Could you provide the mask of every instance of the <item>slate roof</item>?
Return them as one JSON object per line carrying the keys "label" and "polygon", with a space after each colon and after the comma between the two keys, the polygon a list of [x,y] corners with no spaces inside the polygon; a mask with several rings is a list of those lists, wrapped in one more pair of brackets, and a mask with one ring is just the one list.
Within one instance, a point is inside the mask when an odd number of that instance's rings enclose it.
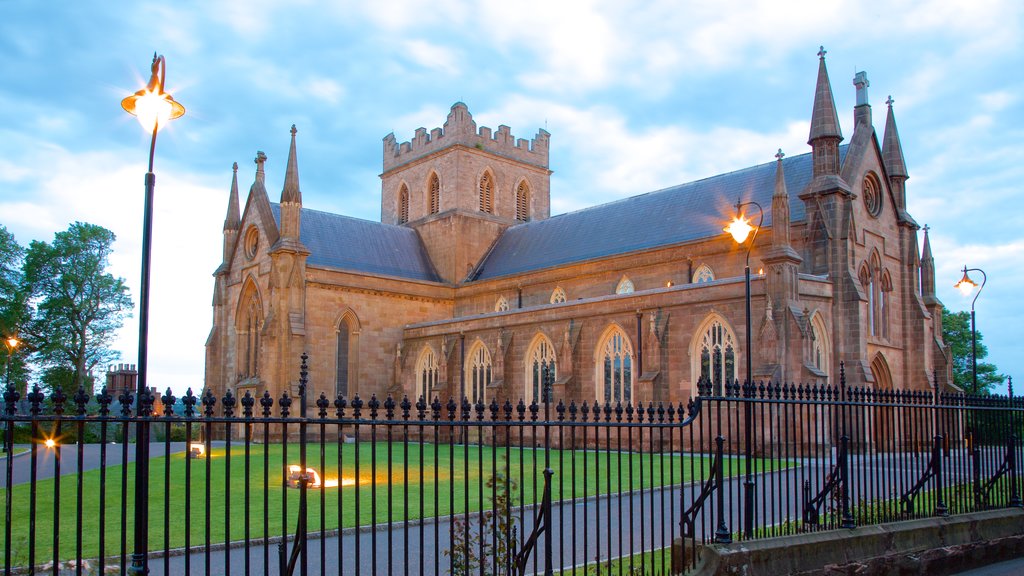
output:
{"label": "slate roof", "polygon": [[[398,226],[303,208],[301,214],[301,225],[300,240],[310,251],[306,265],[327,267],[351,271],[392,276],[422,281],[441,282],[433,267],[416,231],[407,227]],[[271,209],[275,220],[280,227],[280,204],[271,202]]]}
{"label": "slate roof", "polygon": [[[701,180],[511,227],[502,234],[478,269],[473,280],[483,280],[610,256],[684,243],[720,235],[725,222],[731,217],[736,199],[757,201],[765,210],[764,226],[771,227],[770,211],[775,182],[776,161]],[[805,206],[799,195],[812,180],[812,155],[808,153],[783,159],[786,184],[790,199],[791,223],[805,220]],[[845,157],[848,144],[840,147],[840,164]]]}

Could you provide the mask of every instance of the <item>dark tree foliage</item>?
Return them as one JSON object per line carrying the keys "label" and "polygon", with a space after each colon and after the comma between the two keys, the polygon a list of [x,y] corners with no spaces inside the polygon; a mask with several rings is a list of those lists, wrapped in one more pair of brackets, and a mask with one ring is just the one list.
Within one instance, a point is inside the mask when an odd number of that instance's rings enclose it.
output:
{"label": "dark tree foliage", "polygon": [[[973,393],[971,320],[969,311],[952,312],[943,308],[943,341],[951,347],[954,384],[969,393]],[[987,347],[983,343],[983,336],[980,330],[976,330],[976,337],[978,393],[1005,393],[996,387],[1006,381],[1006,376],[999,373],[995,365],[984,361],[988,353]]]}
{"label": "dark tree foliage", "polygon": [[108,364],[117,356],[110,346],[125,317],[130,314],[132,303],[123,279],[114,277],[106,271],[115,236],[112,232],[100,226],[76,221],[66,231],[57,233],[52,243],[33,241],[28,248],[23,269],[25,287],[34,308],[28,331],[31,335],[34,357],[45,369],[64,368],[70,370],[70,382],[65,383],[66,378],[54,378],[48,384],[70,385],[71,390],[89,385],[88,375],[94,368]]}
{"label": "dark tree foliage", "polygon": [[[24,248],[17,243],[15,238],[4,226],[0,225],[0,337],[5,339],[12,336],[23,339],[22,328],[28,320],[29,312],[26,294],[22,288],[22,273],[21,268],[25,252]],[[9,362],[12,381],[21,381],[25,376],[24,348],[20,347],[8,358],[8,347],[0,344],[0,355],[3,359],[3,364],[0,368],[6,370]]]}

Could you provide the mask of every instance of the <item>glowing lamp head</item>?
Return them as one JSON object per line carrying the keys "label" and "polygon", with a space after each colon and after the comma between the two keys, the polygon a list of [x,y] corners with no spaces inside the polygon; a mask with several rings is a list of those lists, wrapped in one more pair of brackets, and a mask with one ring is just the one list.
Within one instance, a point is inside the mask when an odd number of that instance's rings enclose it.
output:
{"label": "glowing lamp head", "polygon": [[55,440],[51,438],[47,438],[44,442],[45,446],[50,449],[55,448],[57,444]]}
{"label": "glowing lamp head", "polygon": [[11,336],[6,338],[5,342],[8,348],[13,351],[15,349],[20,345],[20,341],[17,337]]}
{"label": "glowing lamp head", "polygon": [[181,117],[185,112],[184,107],[169,94],[164,91],[165,69],[166,65],[163,56],[154,56],[151,78],[146,88],[138,91],[122,100],[121,105],[126,112],[135,116],[146,131],[152,133],[159,130],[171,120]]}
{"label": "glowing lamp head", "polygon": [[731,235],[738,244],[742,244],[754,229],[754,227],[750,225],[750,220],[744,217],[744,215],[740,214],[732,219],[729,225],[724,228],[723,230]]}
{"label": "glowing lamp head", "polygon": [[969,297],[979,285],[968,276],[967,268],[965,267],[963,272],[963,276],[960,281],[955,284],[954,288],[958,289],[964,297]]}

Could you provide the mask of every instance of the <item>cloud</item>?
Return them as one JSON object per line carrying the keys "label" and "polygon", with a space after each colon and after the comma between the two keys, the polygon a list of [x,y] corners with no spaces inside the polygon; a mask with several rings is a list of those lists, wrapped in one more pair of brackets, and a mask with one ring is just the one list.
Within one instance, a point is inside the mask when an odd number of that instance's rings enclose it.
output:
{"label": "cloud", "polygon": [[[209,187],[206,175],[192,174],[169,162],[158,176],[154,206],[154,220],[150,317],[150,384],[162,390],[169,386],[176,390],[201,389],[205,339],[210,327],[212,272],[220,261],[221,230],[226,204],[226,188]],[[34,240],[52,241],[53,235],[75,221],[91,222],[112,230],[117,237],[108,272],[125,279],[133,300],[138,306],[141,256],[141,233],[144,165],[125,163],[122,150],[100,150],[77,153],[43,142],[22,137],[14,147],[6,146],[5,155],[38,178],[19,180],[19,199],[0,201],[0,212],[6,216],[3,222],[23,246]],[[121,352],[123,362],[137,363],[137,311],[119,332],[113,347]],[[191,368],[183,373],[182,366]]]}
{"label": "cloud", "polygon": [[449,75],[455,75],[459,73],[459,67],[457,63],[458,57],[454,50],[422,40],[410,40],[403,43],[404,49],[403,54],[418,65]]}

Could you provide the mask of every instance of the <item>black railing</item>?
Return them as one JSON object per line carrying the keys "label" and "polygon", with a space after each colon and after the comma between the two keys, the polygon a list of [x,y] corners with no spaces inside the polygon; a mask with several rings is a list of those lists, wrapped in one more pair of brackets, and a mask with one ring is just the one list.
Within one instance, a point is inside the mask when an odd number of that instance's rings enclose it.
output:
{"label": "black railing", "polygon": [[395,398],[326,397],[302,370],[296,395],[245,394],[161,396],[161,413],[150,415],[155,398],[148,394],[134,412],[132,394],[42,394],[36,389],[24,400],[13,388],[5,391],[3,408],[4,574],[126,571],[134,543],[134,431],[141,425],[151,439],[146,475],[149,487],[147,559],[150,574],[534,574],[679,573],[696,563],[702,545],[1021,505],[1018,469],[1024,406],[1018,398],[852,388],[840,386],[726,383],[717,395],[705,382],[688,404],[640,401],[636,403],[554,402],[546,385],[541,403]]}

